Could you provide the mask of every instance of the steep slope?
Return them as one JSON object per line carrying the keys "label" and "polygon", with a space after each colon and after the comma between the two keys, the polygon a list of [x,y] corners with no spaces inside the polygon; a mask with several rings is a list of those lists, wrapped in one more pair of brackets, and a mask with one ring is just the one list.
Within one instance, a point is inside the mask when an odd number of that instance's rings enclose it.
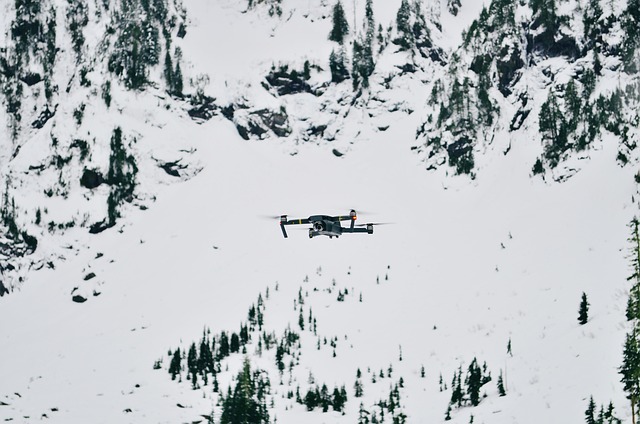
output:
{"label": "steep slope", "polygon": [[[172,58],[181,55],[186,95],[176,94],[159,63],[149,68],[146,83],[134,90],[126,72],[116,79],[106,62],[116,43],[97,54],[89,88],[82,85],[70,34],[60,37],[66,59],[57,59],[58,85],[72,79],[70,92],[59,91],[55,115],[40,128],[27,129],[11,142],[20,152],[2,159],[10,179],[4,199],[15,199],[17,231],[5,244],[28,247],[28,234],[39,241],[24,263],[7,253],[2,280],[15,292],[2,299],[0,417],[20,422],[191,422],[211,418],[220,423],[227,389],[234,388],[245,357],[272,382],[265,403],[271,422],[363,422],[377,420],[416,422],[443,422],[453,394],[452,379],[461,370],[463,381],[475,357],[493,379],[482,387],[479,405],[473,407],[470,393],[450,413],[453,422],[511,421],[525,423],[581,420],[591,395],[600,404],[612,401],[620,419],[632,414],[617,375],[626,325],[628,222],[637,212],[634,169],[619,166],[621,136],[607,129],[590,146],[582,172],[557,171],[562,184],[531,177],[533,162],[544,157],[545,145],[535,120],[550,91],[591,59],[526,56],[517,25],[503,30],[493,12],[487,22],[501,31],[481,31],[465,45],[463,31],[481,11],[480,3],[463,2],[456,17],[442,4],[425,3],[408,11],[412,37],[394,25],[401,2],[374,2],[374,20],[384,28],[375,65],[367,88],[353,86],[354,78],[331,84],[330,53],[363,40],[352,31],[345,47],[327,39],[333,5],[325,1],[268,1],[247,5],[231,1],[184,1],[188,19],[171,27]],[[448,139],[432,157],[424,134],[454,137],[455,117],[439,127],[434,116],[447,103],[456,81],[467,77],[474,89],[485,83],[495,115],[491,124],[477,126],[480,110],[472,109],[468,137],[473,149],[472,180],[445,166],[458,140]],[[309,240],[304,229],[283,240],[276,222],[261,217],[283,213],[304,217],[316,213],[342,213],[362,208],[360,221],[393,221],[371,235]],[[347,390],[345,410],[310,411],[295,398],[323,385]],[[264,331],[252,330],[236,353],[220,355],[221,331],[230,336],[251,321],[247,313],[261,295]],[[216,371],[189,376],[189,347],[217,339]],[[94,19],[100,4],[89,2],[86,52],[101,44],[113,9]],[[517,77],[501,79],[500,58],[509,59],[517,49],[531,61]],[[531,96],[531,113],[511,132],[507,127],[522,107],[521,95]],[[591,302],[589,323],[579,326],[576,312],[583,291]],[[343,4],[349,20],[365,21],[365,2]],[[182,351],[182,367],[173,381],[169,371],[177,347]],[[39,106],[23,108],[36,116],[47,103],[41,97],[24,95]],[[595,93],[612,90],[607,65]],[[518,24],[533,19],[529,5],[517,7]],[[86,169],[108,181],[87,189]],[[487,47],[491,63],[477,63],[477,50]],[[101,87],[110,79],[112,101],[108,108]],[[496,383],[502,373],[508,395],[500,397]],[[178,3],[168,2],[170,15],[184,16]],[[563,14],[573,17],[577,3],[567,2]],[[492,69],[484,83],[475,65]],[[480,102],[480,93],[470,93],[466,102]],[[356,380],[362,385],[363,396],[355,397]],[[438,84],[442,96],[428,102]],[[85,103],[80,123],[73,115]],[[490,54],[504,45],[509,46],[504,54]],[[634,108],[624,107],[631,123]]]}

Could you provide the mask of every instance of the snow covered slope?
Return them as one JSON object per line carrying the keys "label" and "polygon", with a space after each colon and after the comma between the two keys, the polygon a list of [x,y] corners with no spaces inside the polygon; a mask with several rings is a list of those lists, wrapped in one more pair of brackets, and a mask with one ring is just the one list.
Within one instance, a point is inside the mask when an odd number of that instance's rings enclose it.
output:
{"label": "snow covered slope", "polygon": [[[580,422],[591,395],[600,404],[614,403],[617,416],[628,422],[631,412],[617,374],[626,326],[628,223],[637,211],[634,169],[618,166],[618,140],[608,133],[590,151],[590,160],[571,178],[561,184],[531,177],[531,162],[541,151],[534,129],[518,133],[499,132],[501,139],[477,156],[477,177],[455,176],[447,167],[426,173],[422,156],[415,154],[416,132],[425,119],[430,88],[445,66],[429,58],[419,58],[416,73],[398,73],[408,55],[388,52],[381,54],[367,99],[354,97],[350,84],[328,85],[323,93],[278,96],[261,84],[274,63],[286,62],[301,70],[305,60],[325,66],[312,72],[312,83],[331,80],[327,68],[331,4],[325,1],[282,2],[282,18],[270,17],[265,3],[247,11],[244,4],[223,0],[184,2],[190,21],[182,45],[185,81],[205,73],[211,78],[204,90],[219,108],[211,119],[197,122],[188,117],[189,103],[151,86],[142,91],[128,91],[114,82],[112,107],[106,108],[93,94],[74,89],[69,96],[88,95],[83,124],[73,127],[74,102],[61,101],[55,117],[41,130],[24,137],[19,155],[2,163],[13,175],[11,188],[23,227],[39,237],[34,268],[21,270],[25,281],[0,300],[0,418],[16,422],[177,423],[221,419],[220,393],[226,394],[245,358],[268,375],[271,385],[267,403],[271,423],[356,423],[364,416],[389,421],[404,414],[408,423],[443,422],[452,396],[452,379],[461,368],[464,377],[474,358],[487,366],[493,380],[482,387],[480,405],[452,408],[451,422]],[[260,296],[264,305],[264,333],[280,339],[287,328],[300,336],[279,372],[275,347],[259,346],[260,332],[253,332],[245,350],[219,359],[218,393],[210,382],[187,380],[186,364],[174,382],[167,371],[176,348],[184,352],[204,337],[237,331]],[[138,169],[134,200],[123,202],[116,225],[91,235],[88,228],[108,215],[107,200],[113,188],[101,185],[91,191],[78,183],[85,168],[107,171],[114,127],[123,129],[126,150],[135,156]],[[292,217],[345,213],[353,208],[359,211],[359,222],[394,222],[374,229],[374,234],[309,239],[304,228],[283,239],[277,222],[264,216],[286,214]],[[244,108],[229,121],[221,108],[245,102],[249,111],[286,108],[292,132],[289,137],[244,140],[237,130]],[[346,388],[348,398],[344,412],[309,410],[294,399],[297,388],[303,396],[314,385]],[[91,158],[83,163],[75,152],[66,168],[43,167],[39,176],[27,171],[57,155],[50,136],[60,133],[66,149],[81,131],[91,140]],[[466,1],[455,18],[442,6],[442,50],[448,54],[477,10]],[[401,2],[374,2],[377,23],[390,24]],[[50,229],[33,221],[38,207],[56,224],[76,215],[77,226]],[[591,304],[588,324],[578,325],[578,307],[583,291]],[[303,139],[301,135],[312,126],[326,125],[326,137]],[[390,411],[388,399],[398,385],[400,405]],[[158,166],[174,162],[181,178],[177,179]],[[48,195],[46,189],[58,190],[57,177],[68,181],[67,191]],[[507,396],[499,396],[496,382],[502,373]],[[356,379],[362,383],[363,397],[354,396]],[[318,327],[314,333],[307,318],[312,313]],[[352,2],[345,2],[347,17],[353,15]],[[100,86],[107,73],[95,71]],[[184,91],[194,94],[202,80]]]}

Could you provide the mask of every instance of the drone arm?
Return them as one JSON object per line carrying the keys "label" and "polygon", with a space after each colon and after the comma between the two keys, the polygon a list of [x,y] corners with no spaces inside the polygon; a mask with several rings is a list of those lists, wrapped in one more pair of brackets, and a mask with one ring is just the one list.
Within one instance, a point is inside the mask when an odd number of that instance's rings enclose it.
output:
{"label": "drone arm", "polygon": [[372,234],[373,232],[373,226],[368,226],[366,227],[355,227],[343,228],[342,231],[344,233],[365,233]]}
{"label": "drone arm", "polygon": [[280,226],[281,229],[283,234],[284,238],[287,238],[288,237],[285,227],[283,223],[281,223]]}

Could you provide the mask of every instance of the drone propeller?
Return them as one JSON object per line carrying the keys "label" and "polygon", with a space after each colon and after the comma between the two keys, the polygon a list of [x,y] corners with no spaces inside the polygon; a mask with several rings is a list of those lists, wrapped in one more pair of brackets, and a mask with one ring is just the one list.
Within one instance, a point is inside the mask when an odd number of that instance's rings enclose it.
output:
{"label": "drone propeller", "polygon": [[372,225],[372,226],[387,225],[391,225],[396,223],[390,222],[377,222],[379,223],[374,223],[358,224],[354,225],[357,226],[364,227]]}

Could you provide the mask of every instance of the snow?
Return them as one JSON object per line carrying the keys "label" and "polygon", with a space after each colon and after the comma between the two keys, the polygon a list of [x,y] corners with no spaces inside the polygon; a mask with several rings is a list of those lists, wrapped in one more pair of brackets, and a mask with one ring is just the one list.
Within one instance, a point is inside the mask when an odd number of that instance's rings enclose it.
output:
{"label": "snow", "polygon": [[[454,409],[451,423],[484,422],[572,422],[581,420],[591,394],[598,404],[613,401],[619,416],[628,421],[631,413],[617,374],[626,326],[628,223],[635,214],[633,169],[616,165],[617,143],[605,138],[580,165],[581,170],[562,184],[529,176],[540,147],[531,134],[498,132],[496,141],[479,157],[477,179],[452,176],[445,167],[429,173],[412,149],[426,94],[414,79],[397,78],[387,100],[417,109],[418,113],[392,112],[382,106],[369,113],[355,109],[344,119],[336,142],[310,143],[242,140],[232,123],[219,116],[199,125],[187,118],[181,106],[152,91],[133,94],[114,89],[114,105],[89,104],[81,131],[98,139],[90,164],[105,165],[112,128],[120,125],[140,161],[138,204],[127,205],[117,226],[95,236],[78,227],[42,238],[41,251],[57,256],[54,266],[31,272],[18,291],[0,299],[0,418],[21,422],[47,421],[52,423],[113,422],[158,423],[192,422],[213,411],[220,413],[210,386],[192,391],[189,381],[173,382],[167,372],[167,351],[199,340],[205,327],[214,331],[236,331],[260,292],[266,298],[266,326],[280,336],[288,324],[296,330],[298,314],[293,305],[301,287],[305,295],[305,314],[312,308],[320,337],[338,337],[335,359],[329,346],[316,350],[316,338],[306,329],[302,335],[301,362],[280,386],[272,350],[260,356],[249,350],[252,363],[270,372],[275,407],[269,412],[281,423],[356,423],[360,400],[367,408],[388,395],[390,385],[403,376],[402,402],[410,423],[443,422],[451,392],[438,390],[440,373],[448,386],[458,367],[466,368],[474,357],[487,364],[494,380],[485,387],[488,396],[475,408]],[[207,93],[221,100],[246,96],[255,106],[279,104],[259,84],[273,63],[315,61],[325,63],[332,46],[327,40],[330,5],[323,1],[283,2],[285,20],[269,17],[265,10],[246,11],[238,1],[184,1],[191,21],[185,39],[180,42],[191,78],[204,72],[212,77]],[[394,222],[374,229],[374,234],[309,239],[305,230],[291,229],[284,240],[277,222],[263,216],[287,214],[291,217],[347,213],[352,207],[359,211],[359,222]],[[345,385],[349,395],[346,414],[313,412],[282,396],[299,385],[304,392],[310,371],[319,384]],[[47,200],[51,219],[61,223],[65,216],[106,214],[105,194],[72,186],[68,198]],[[13,164],[20,171],[42,161],[50,130],[70,137],[78,131],[59,121],[31,138]],[[443,12],[444,37],[457,44],[455,36],[479,13],[481,2],[465,1],[456,19]],[[309,95],[283,99],[292,116],[321,121]],[[192,173],[176,183],[151,158],[187,162]],[[26,186],[23,208],[30,213],[43,202],[42,186]],[[375,14],[383,24],[393,19],[400,1],[376,2]],[[241,365],[242,355],[236,354],[223,363],[230,368],[220,376],[224,391]],[[589,322],[583,327],[576,322],[581,292],[587,293],[591,305]],[[353,397],[356,369],[362,369],[365,397]],[[371,382],[371,374],[392,364],[394,377]],[[499,397],[495,384],[501,369],[507,380],[507,397]],[[77,104],[69,101],[57,112],[68,119]],[[337,290],[349,289],[344,302],[336,302]],[[86,303],[73,303],[71,292],[87,297]],[[530,87],[545,87],[532,71]],[[332,154],[333,147],[347,153],[339,159]],[[384,57],[386,69],[392,69],[394,58]],[[153,370],[153,363],[162,358],[163,370]],[[345,2],[348,16],[352,16],[351,2]],[[422,364],[427,378],[419,378]],[[506,353],[511,339],[513,355]],[[92,271],[96,278],[83,280]]]}

